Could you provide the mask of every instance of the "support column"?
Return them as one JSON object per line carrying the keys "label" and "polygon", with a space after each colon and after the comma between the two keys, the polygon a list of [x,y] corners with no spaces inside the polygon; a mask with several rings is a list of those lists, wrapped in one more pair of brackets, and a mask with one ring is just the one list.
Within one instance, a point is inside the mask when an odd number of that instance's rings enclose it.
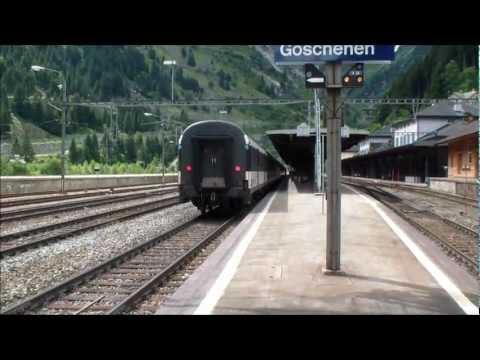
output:
{"label": "support column", "polygon": [[327,114],[326,118],[327,126],[327,218],[326,273],[335,274],[340,271],[341,231],[341,191],[340,187],[341,175],[341,135],[342,113],[341,84],[342,70],[341,63],[330,63],[326,65],[327,89]]}

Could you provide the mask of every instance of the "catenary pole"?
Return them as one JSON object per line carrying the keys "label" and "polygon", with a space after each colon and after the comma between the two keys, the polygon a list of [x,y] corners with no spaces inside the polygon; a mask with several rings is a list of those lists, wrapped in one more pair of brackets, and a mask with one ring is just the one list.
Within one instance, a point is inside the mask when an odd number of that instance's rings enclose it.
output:
{"label": "catenary pole", "polygon": [[341,77],[341,63],[334,62],[326,64],[327,88],[327,115],[326,119],[327,125],[327,225],[326,273],[336,273],[340,271],[341,211],[341,191],[340,187],[341,175],[341,126],[342,122]]}
{"label": "catenary pole", "polygon": [[61,192],[63,193],[65,190],[65,147],[66,127],[66,123],[67,101],[67,90],[66,88],[67,84],[66,75],[63,73],[61,73],[63,81],[63,94],[62,99],[63,97],[62,118],[62,130],[61,153]]}

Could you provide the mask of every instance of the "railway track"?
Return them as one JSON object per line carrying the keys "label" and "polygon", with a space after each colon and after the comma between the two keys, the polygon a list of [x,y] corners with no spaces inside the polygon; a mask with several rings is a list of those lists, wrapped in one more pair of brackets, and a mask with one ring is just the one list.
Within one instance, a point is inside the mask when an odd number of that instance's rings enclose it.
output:
{"label": "railway track", "polygon": [[74,202],[55,204],[31,208],[10,210],[11,211],[4,211],[0,212],[0,222],[9,222],[22,220],[30,218],[54,214],[66,211],[71,211],[88,207],[95,207],[113,203],[116,203],[138,199],[154,195],[164,195],[177,192],[177,188],[172,189],[158,190],[153,190],[125,195],[105,195],[104,197],[95,199],[86,199]]}
{"label": "railway track", "polygon": [[349,185],[356,186],[356,185],[361,186],[363,185],[390,188],[411,191],[423,194],[431,197],[443,199],[455,202],[464,205],[470,206],[476,208],[478,207],[478,201],[467,197],[463,197],[458,195],[443,193],[436,191],[429,190],[425,188],[421,188],[414,186],[404,185],[398,184],[376,183],[372,178],[372,182],[368,182],[364,180],[360,180],[360,182],[353,180],[347,180],[343,179],[342,182]]}
{"label": "railway track", "polygon": [[212,216],[202,215],[175,228],[143,243],[73,277],[36,295],[2,310],[1,314],[96,314],[121,314],[126,312],[134,306],[159,285],[167,281],[187,264],[191,264],[195,257],[234,222],[237,217],[232,217],[227,220]]}
{"label": "railway track", "polygon": [[[90,197],[111,194],[118,194],[128,192],[162,189],[163,188],[177,186],[174,182],[170,184],[162,184],[156,185],[123,187],[110,189],[88,190],[91,192],[72,191],[72,193],[64,194],[56,192],[49,192],[34,194],[36,193],[16,195],[1,195],[0,208],[4,208],[50,202]],[[2,200],[4,199],[19,199],[17,200]]]}
{"label": "railway track", "polygon": [[354,186],[362,189],[371,196],[379,201],[422,232],[435,241],[452,257],[458,262],[464,265],[469,271],[478,277],[478,240],[479,234],[469,228],[426,210],[422,209],[418,209],[406,203],[399,197],[375,186],[369,185],[351,184]]}
{"label": "railway track", "polygon": [[180,203],[179,196],[173,196],[168,198],[131,206],[111,211],[104,212],[75,219],[55,224],[48,225],[6,235],[0,237],[0,258],[9,255],[10,256],[23,251],[41,246],[90,230],[116,222],[121,221],[176,205]]}

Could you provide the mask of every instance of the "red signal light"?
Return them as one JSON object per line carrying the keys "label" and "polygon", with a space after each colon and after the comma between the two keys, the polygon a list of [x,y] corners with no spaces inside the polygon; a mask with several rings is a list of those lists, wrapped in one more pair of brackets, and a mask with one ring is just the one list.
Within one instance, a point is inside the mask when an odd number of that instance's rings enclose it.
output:
{"label": "red signal light", "polygon": [[236,165],[234,169],[235,169],[235,172],[241,172],[241,168],[240,165]]}
{"label": "red signal light", "polygon": [[192,171],[192,167],[189,163],[185,168],[187,172],[191,172]]}

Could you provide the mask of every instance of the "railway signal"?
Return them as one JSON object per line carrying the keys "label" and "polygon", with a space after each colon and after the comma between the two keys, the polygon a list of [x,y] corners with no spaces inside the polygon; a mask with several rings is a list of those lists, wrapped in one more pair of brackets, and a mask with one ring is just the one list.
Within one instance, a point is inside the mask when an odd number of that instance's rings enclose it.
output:
{"label": "railway signal", "polygon": [[312,64],[305,64],[305,84],[306,88],[325,88],[326,84],[326,78],[324,74],[319,70],[318,70],[316,66]]}
{"label": "railway signal", "polygon": [[343,76],[342,81],[342,86],[344,87],[353,88],[358,87],[362,87],[364,82],[364,64],[362,63],[358,63],[349,69],[349,71]]}

